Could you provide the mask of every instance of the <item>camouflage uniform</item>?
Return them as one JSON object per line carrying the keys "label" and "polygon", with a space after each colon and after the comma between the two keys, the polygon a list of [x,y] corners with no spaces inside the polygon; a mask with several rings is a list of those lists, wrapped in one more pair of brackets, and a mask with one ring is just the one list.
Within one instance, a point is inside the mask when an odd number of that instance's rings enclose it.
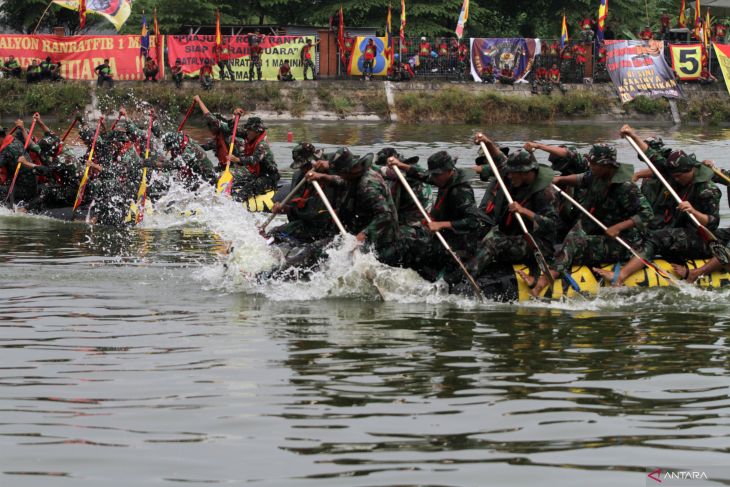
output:
{"label": "camouflage uniform", "polygon": [[[632,183],[633,169],[632,165],[616,163],[616,150],[605,144],[598,144],[593,146],[587,157],[589,163],[599,165],[609,165],[615,167],[616,171],[610,180],[596,179],[590,171],[579,176],[579,187],[587,190],[581,203],[586,208],[600,221],[608,227],[628,219],[633,219],[635,227],[621,232],[620,236],[635,250],[641,251],[644,240],[642,235],[653,216],[651,207],[636,185]],[[584,215],[571,229],[555,256],[555,269],[562,274],[570,271],[574,262],[590,265],[627,260],[630,253],[613,239],[605,235],[603,230]]]}
{"label": "camouflage uniform", "polygon": [[[337,230],[321,199],[312,187],[305,185],[296,192],[285,209],[289,222],[273,229],[270,233],[279,240],[293,238],[301,242],[311,242],[333,236]],[[312,167],[312,162],[317,159],[317,152],[312,144],[306,143],[301,143],[293,148],[292,155],[294,162],[290,165],[295,171],[292,177],[291,188],[294,189]],[[336,189],[325,184],[322,188],[329,200],[335,205],[337,197]]]}
{"label": "camouflage uniform", "polygon": [[[650,228],[660,228],[664,225],[661,222],[663,210],[655,205],[661,201],[661,197],[669,194],[663,195],[666,191],[662,183],[654,176],[643,180],[641,187],[641,191],[650,203],[655,214],[655,219],[650,223]],[[648,158],[666,179],[670,176],[666,169],[667,163],[667,158],[672,151],[670,148],[666,148],[661,138],[657,137],[653,137],[644,141],[649,146],[645,153]],[[643,160],[639,154],[638,159],[643,162]]]}
{"label": "camouflage uniform", "polygon": [[55,134],[48,131],[38,143],[40,151],[40,157],[43,162],[52,172],[49,182],[41,191],[41,200],[44,207],[49,208],[56,208],[72,206],[84,171],[84,167],[69,149],[62,145],[61,139]]}
{"label": "camouflage uniform", "polygon": [[[710,248],[698,233],[696,228],[686,213],[678,211],[676,202],[665,189],[652,204],[655,211],[655,222],[660,221],[661,228],[650,231],[645,248],[645,256],[650,259],[657,253],[670,260],[685,260],[691,258],[704,258],[710,256]],[[682,200],[687,201],[698,211],[709,216],[709,220],[706,226],[710,231],[717,229],[719,222],[719,204],[722,193],[712,181],[713,173],[709,168],[699,163],[693,154],[689,156],[682,151],[673,151],[666,160],[665,170],[670,174],[683,173],[696,169],[693,182],[685,187],[681,187],[675,182],[673,186]]]}
{"label": "camouflage uniform", "polygon": [[[234,121],[227,119],[218,113],[209,112],[204,116],[207,126],[214,135],[213,139],[200,146],[205,150],[209,150],[214,151],[219,162],[219,169],[223,170],[226,165],[226,156],[227,156],[231,137],[233,130]],[[240,157],[239,146],[242,142],[237,139],[245,137],[245,131],[239,123],[236,136],[237,138],[233,153],[236,157]]]}
{"label": "camouflage uniform", "polygon": [[169,166],[172,169],[177,170],[178,178],[182,180],[190,189],[195,190],[198,186],[199,179],[213,185],[217,183],[218,175],[213,164],[207,156],[205,150],[199,145],[182,132],[168,132],[162,136],[162,141],[166,150],[169,150],[172,160]]}
{"label": "camouflage uniform", "polygon": [[259,117],[249,117],[244,126],[244,130],[252,130],[257,133],[257,140],[251,143],[237,139],[235,144],[239,151],[237,167],[232,168],[233,178],[233,184],[232,195],[237,199],[244,201],[253,196],[263,194],[271,190],[275,190],[280,177],[273,153],[266,139],[266,128]]}
{"label": "camouflage uniform", "polygon": [[[378,152],[374,162],[389,187],[390,192],[396,207],[399,226],[421,226],[423,216],[411,197],[401,185],[395,172],[391,169],[386,167],[387,159],[392,156],[405,163],[411,165],[417,164],[419,157],[417,156],[406,159],[393,148],[385,148]],[[404,174],[405,178],[424,209],[426,209],[430,206],[432,193],[430,187],[420,180],[416,178]],[[420,167],[416,166],[415,171],[423,171]]]}
{"label": "camouflage uniform", "polygon": [[[21,165],[10,201],[16,204],[21,204],[30,209],[37,209],[39,202],[38,196],[39,190],[36,175],[39,174],[39,169],[32,169],[25,166]],[[23,134],[18,131],[10,144],[5,147],[0,154],[0,168],[5,168],[7,176],[7,186],[3,187],[2,199],[5,200],[17,167],[19,157],[24,156],[30,163],[31,159],[24,147],[23,138]]]}
{"label": "camouflage uniform", "polygon": [[[560,145],[559,147],[566,149],[569,154],[565,157],[560,157],[550,154],[548,160],[551,164],[552,169],[557,172],[562,176],[585,173],[588,169],[588,164],[584,156],[580,154],[575,146]],[[579,212],[574,208],[572,204],[563,198],[559,198],[558,203],[558,211],[559,217],[557,233],[559,239],[563,239],[567,233],[572,227],[579,216]],[[566,187],[562,189],[569,195],[578,200],[582,199],[585,192],[572,187]]]}
{"label": "camouflage uniform", "polygon": [[[522,216],[525,223],[544,255],[551,256],[556,238],[556,229],[558,218],[556,198],[551,187],[554,171],[546,166],[540,166],[525,150],[511,154],[505,167],[505,173],[535,171],[535,180],[528,186],[512,188],[508,178],[504,181],[515,202],[536,213],[534,221]],[[499,189],[490,209],[489,214],[497,223],[482,241],[477,250],[476,257],[469,262],[468,266],[473,276],[478,277],[487,266],[496,262],[519,263],[534,260],[534,250],[530,247],[514,214],[508,210],[508,204],[504,193]]]}
{"label": "camouflage uniform", "polygon": [[331,168],[335,174],[347,173],[359,165],[364,166],[364,173],[352,182],[336,177],[336,185],[344,191],[344,195],[338,207],[338,212],[343,225],[353,234],[364,233],[368,245],[373,248],[379,260],[388,265],[400,264],[402,255],[395,206],[383,177],[371,168],[373,155],[369,154],[357,159],[346,149],[339,149],[331,158]]}
{"label": "camouflage uniform", "polygon": [[[479,213],[482,218],[483,224],[478,234],[479,239],[483,239],[486,235],[496,223],[495,217],[491,214],[491,210],[494,206],[495,199],[500,191],[496,180],[487,161],[486,156],[482,155],[476,158],[475,163],[482,167],[479,177],[481,181],[486,182],[484,194],[478,206]],[[508,159],[509,149],[503,147],[497,157],[493,159],[504,180],[506,173],[504,169]]]}

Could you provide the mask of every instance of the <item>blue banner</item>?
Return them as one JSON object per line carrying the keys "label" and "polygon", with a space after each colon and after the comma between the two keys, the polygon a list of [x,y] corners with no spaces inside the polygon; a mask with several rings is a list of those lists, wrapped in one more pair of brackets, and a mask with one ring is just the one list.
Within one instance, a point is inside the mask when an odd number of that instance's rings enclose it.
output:
{"label": "blue banner", "polygon": [[640,95],[652,97],[680,98],[682,95],[671,69],[666,62],[663,55],[664,45],[662,41],[607,40],[605,44],[607,56],[607,69],[611,79],[618,91],[622,103],[628,102]]}
{"label": "blue banner", "polygon": [[539,39],[515,38],[471,38],[471,75],[477,83],[482,81],[481,75],[486,67],[491,64],[495,76],[499,76],[500,71],[506,67],[512,70],[515,81],[519,81],[525,78],[532,69],[536,54],[540,54],[540,44]]}

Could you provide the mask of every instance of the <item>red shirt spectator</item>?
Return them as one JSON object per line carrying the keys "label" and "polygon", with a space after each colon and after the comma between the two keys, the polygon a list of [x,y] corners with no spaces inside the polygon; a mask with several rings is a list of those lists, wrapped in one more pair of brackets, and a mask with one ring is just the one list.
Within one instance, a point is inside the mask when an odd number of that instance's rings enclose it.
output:
{"label": "red shirt spectator", "polygon": [[606,62],[607,56],[607,52],[606,48],[602,45],[601,45],[598,50],[597,62],[603,64],[607,63]]}
{"label": "red shirt spectator", "polygon": [[560,70],[558,69],[556,64],[553,64],[552,68],[550,70],[548,75],[551,82],[556,83],[560,82]]}
{"label": "red shirt spectator", "polygon": [[431,47],[430,43],[427,42],[425,37],[421,37],[421,41],[419,44],[419,56],[429,57],[431,53]]}
{"label": "red shirt spectator", "polygon": [[438,51],[438,55],[441,57],[447,57],[449,52],[448,44],[443,39],[439,46]]}
{"label": "red shirt spectator", "polygon": [[653,34],[649,26],[646,26],[639,34],[640,39],[643,40],[647,41],[653,39]]}
{"label": "red shirt spectator", "polygon": [[557,41],[550,44],[549,49],[549,55],[552,56],[558,56],[560,52],[560,46],[558,42]]}
{"label": "red shirt spectator", "polygon": [[727,28],[725,24],[720,23],[716,23],[713,27],[713,41],[720,40],[724,40],[725,36],[726,36]]}
{"label": "red shirt spectator", "polygon": [[370,39],[364,51],[365,60],[369,61],[374,60],[377,54],[377,48],[374,44],[374,43],[373,39]]}
{"label": "red shirt spectator", "polygon": [[458,48],[458,57],[459,61],[463,62],[464,61],[468,58],[469,53],[469,49],[465,43],[461,43]]}
{"label": "red shirt spectator", "polygon": [[354,47],[355,39],[349,34],[351,33],[347,33],[347,34],[344,38],[343,42],[346,53],[351,53]]}
{"label": "red shirt spectator", "polygon": [[573,52],[572,48],[568,45],[566,45],[561,53],[561,58],[564,60],[569,60],[573,59]]}
{"label": "red shirt spectator", "polygon": [[661,33],[664,34],[668,33],[670,29],[670,19],[669,15],[665,13],[661,16],[660,20],[661,26]]}
{"label": "red shirt spectator", "polygon": [[536,79],[539,80],[543,80],[547,79],[548,73],[546,69],[547,68],[541,67],[536,70]]}
{"label": "red shirt spectator", "polygon": [[313,46],[311,43],[311,40],[308,40],[306,45],[302,47],[302,55],[303,59],[311,60],[312,59],[312,55],[310,51]]}
{"label": "red shirt spectator", "polygon": [[201,77],[206,76],[212,76],[212,66],[209,64],[204,64],[200,69],[199,73]]}
{"label": "red shirt spectator", "polygon": [[263,52],[263,48],[258,44],[254,44],[254,45],[250,47],[250,54],[251,58],[260,58]]}
{"label": "red shirt spectator", "polygon": [[587,52],[586,47],[581,44],[577,44],[574,48],[575,57],[578,64],[585,64],[586,60],[586,56]]}

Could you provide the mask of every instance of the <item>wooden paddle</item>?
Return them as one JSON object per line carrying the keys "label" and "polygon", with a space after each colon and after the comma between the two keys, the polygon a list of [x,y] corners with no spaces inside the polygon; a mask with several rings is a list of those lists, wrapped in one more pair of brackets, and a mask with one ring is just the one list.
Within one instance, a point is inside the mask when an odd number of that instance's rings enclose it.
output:
{"label": "wooden paddle", "polygon": [[[435,234],[440,243],[451,256],[460,268],[471,285],[476,295],[480,301],[484,301],[484,297],[478,285],[461,260],[458,256],[452,249],[439,230]],[[431,217],[425,210],[409,184],[400,170],[396,165],[391,166],[398,178],[401,184],[405,189],[411,198],[425,220],[429,223],[432,221]]]}
{"label": "wooden paddle", "polygon": [[195,107],[196,103],[197,102],[193,101],[190,106],[184,118],[180,124],[177,130],[177,132],[181,132],[188,119]]}
{"label": "wooden paddle", "polygon": [[[554,285],[554,280],[548,264],[533,236],[530,234],[520,213],[513,212],[522,230],[524,237],[533,251],[540,271],[545,275],[549,282],[550,286]],[[481,148],[486,157],[492,172],[496,179],[509,205],[513,203],[513,199],[510,194],[492,157],[484,142],[480,142]]]}
{"label": "wooden paddle", "polygon": [[[216,190],[217,194],[225,193],[226,195],[230,195],[231,193],[233,182],[233,176],[230,170],[230,160],[227,161],[225,169],[218,180]],[[233,130],[229,147],[228,156],[232,155],[235,143],[240,116],[238,113],[235,118]]]}
{"label": "wooden paddle", "polygon": [[[730,253],[727,249],[712,232],[699,222],[693,214],[687,213],[688,217],[697,228],[699,234],[703,239],[709,245],[711,253],[722,262],[726,262],[730,261]],[[682,200],[671,185],[667,181],[661,173],[631,137],[625,136],[625,139],[629,142],[640,157],[664,186],[671,195],[677,204],[681,204]]]}
{"label": "wooden paddle", "polygon": [[85,168],[73,207],[71,219],[72,221],[74,219],[75,213],[82,201],[86,187],[88,183],[89,173],[91,162],[92,164],[96,144],[100,129],[103,123],[103,114],[99,119],[89,152]]}
{"label": "wooden paddle", "polygon": [[[14,201],[14,190],[17,179],[20,169],[23,163],[19,160],[16,167],[6,198],[6,202],[11,199]],[[37,111],[34,115],[33,121],[29,131],[26,135],[26,139],[24,145],[24,150],[28,150],[27,149],[32,138],[32,135],[37,121],[35,115],[38,115]]]}
{"label": "wooden paddle", "polygon": [[730,178],[723,173],[722,171],[715,167],[709,166],[715,174],[726,182],[726,183],[730,184]]}
{"label": "wooden paddle", "polygon": [[339,230],[342,236],[345,236],[347,233],[345,229],[338,216],[331,205],[331,204],[320,185],[317,181],[311,181],[312,184],[322,201],[326,208]]}
{"label": "wooden paddle", "polygon": [[136,199],[137,200],[130,203],[130,207],[125,222],[131,222],[136,213],[135,223],[140,223],[144,217],[144,207],[146,202],[147,180],[147,169],[146,164],[149,159],[150,146],[154,116],[152,112],[149,117],[145,152],[143,165],[144,164],[142,176]]}
{"label": "wooden paddle", "polygon": [[[282,207],[288,204],[292,200],[294,196],[306,183],[306,178],[302,177],[302,178],[295,186],[285,198],[281,203]],[[263,234],[266,228],[273,220],[277,215],[272,213],[263,223],[259,228],[260,232]]]}
{"label": "wooden paddle", "polygon": [[[623,239],[619,236],[614,237],[614,239],[634,256],[640,260],[644,265],[650,268],[659,276],[665,279],[670,283],[676,286],[679,285],[676,280],[667,273],[652,262],[645,259],[637,252]],[[560,194],[564,198],[571,203],[590,219],[603,230],[606,231],[608,228],[589,211],[567,193],[553,183],[552,188]]]}

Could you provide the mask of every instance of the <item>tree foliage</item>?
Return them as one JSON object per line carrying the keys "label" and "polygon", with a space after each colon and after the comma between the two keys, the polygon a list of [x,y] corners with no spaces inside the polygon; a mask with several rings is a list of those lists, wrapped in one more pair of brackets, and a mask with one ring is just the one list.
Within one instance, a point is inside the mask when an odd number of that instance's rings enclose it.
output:
{"label": "tree foliage", "polygon": [[[253,0],[243,3],[237,0],[134,0],[132,13],[123,30],[126,34],[139,32],[142,12],[146,13],[151,26],[153,9],[157,9],[159,23],[163,33],[183,33],[183,25],[212,25],[215,21],[215,10],[220,9],[222,24],[244,25],[259,24],[302,25],[328,25],[330,17],[336,14],[342,5],[346,27],[373,27],[384,30],[388,5],[392,4],[392,28],[394,33],[398,33],[400,22],[400,0],[388,0]],[[587,16],[596,18],[599,0],[471,0],[465,35],[477,37],[496,37],[517,36],[555,38],[559,36],[562,14],[567,13],[571,34],[577,34],[579,20]],[[464,0],[406,0],[407,36],[432,35],[447,35],[453,33]],[[638,32],[646,23],[656,27],[660,14],[666,12],[676,19],[679,3],[672,0],[610,0],[609,21],[617,34],[624,32]],[[5,0],[0,7],[0,12],[6,25],[24,32],[31,32],[47,4],[47,0]],[[61,25],[74,32],[78,29],[78,16],[76,12],[53,5],[41,26],[40,32],[47,32],[52,26]],[[101,18],[87,16],[88,22],[93,24],[107,22]]]}

